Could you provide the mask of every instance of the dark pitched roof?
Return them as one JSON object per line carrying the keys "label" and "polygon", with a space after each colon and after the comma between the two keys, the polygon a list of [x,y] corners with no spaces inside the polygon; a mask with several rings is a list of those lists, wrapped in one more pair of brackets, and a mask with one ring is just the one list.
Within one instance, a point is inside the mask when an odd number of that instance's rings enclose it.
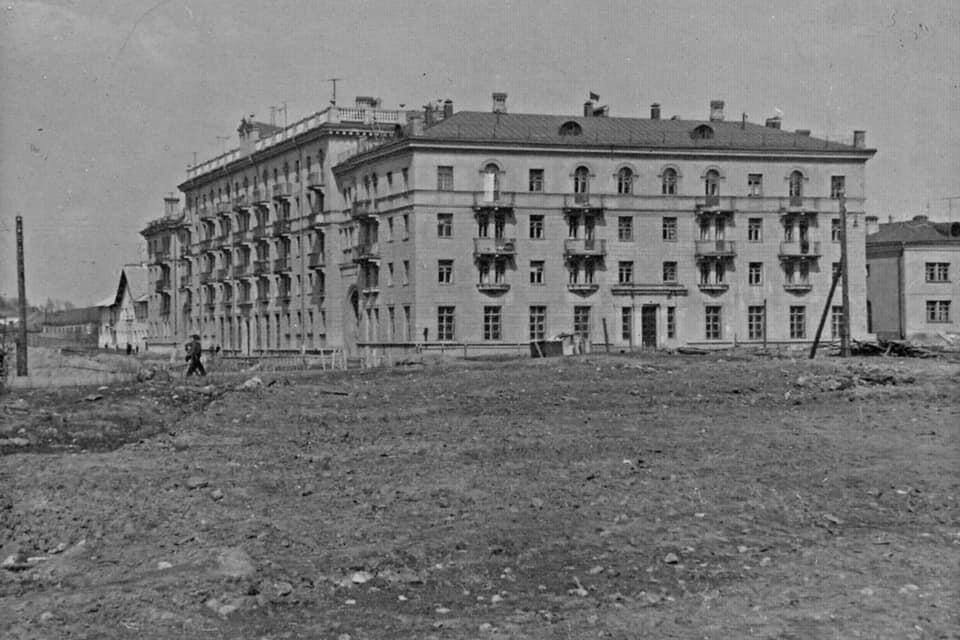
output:
{"label": "dark pitched roof", "polygon": [[960,243],[960,222],[937,223],[924,219],[914,219],[903,222],[896,222],[880,224],[877,232],[866,236],[866,244],[893,243]]}
{"label": "dark pitched roof", "polygon": [[[751,123],[742,124],[736,121],[704,121],[607,117],[595,117],[462,111],[426,129],[422,135],[425,140],[526,142],[582,146],[635,146],[677,148],[758,149],[791,151],[845,151],[871,155],[875,151]],[[579,126],[580,135],[560,135],[563,125],[572,122]],[[566,126],[566,130],[577,129],[577,126]],[[710,132],[703,129],[704,125],[713,131],[710,138]]]}

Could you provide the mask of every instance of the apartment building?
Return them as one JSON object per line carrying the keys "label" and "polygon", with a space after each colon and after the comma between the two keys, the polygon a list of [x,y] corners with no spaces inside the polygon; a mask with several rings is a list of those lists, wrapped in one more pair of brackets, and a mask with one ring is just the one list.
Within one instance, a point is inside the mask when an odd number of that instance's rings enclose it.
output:
{"label": "apartment building", "polygon": [[[702,120],[663,119],[659,105],[653,104],[648,118],[607,117],[607,110],[586,102],[581,115],[509,114],[505,94],[497,93],[490,112],[452,112],[432,126],[413,116],[399,137],[351,156],[333,168],[346,220],[328,244],[337,254],[338,289],[330,293],[342,300],[342,339],[347,347],[411,342],[510,347],[566,333],[618,348],[755,343],[802,344],[812,340],[841,254],[840,198],[847,208],[852,335],[866,333],[864,167],[875,151],[866,147],[864,131],[855,131],[850,145],[811,137],[809,130],[785,131],[777,117],[762,124],[725,119],[723,101],[711,101],[709,117]],[[826,335],[838,334],[843,309],[835,296]]]}
{"label": "apartment building", "polygon": [[[307,351],[343,343],[340,292],[346,288],[328,244],[328,236],[353,225],[333,184],[330,166],[375,142],[390,138],[406,123],[406,111],[381,109],[377,98],[358,97],[353,108],[334,105],[283,128],[244,117],[238,127],[239,145],[228,152],[187,169],[187,179],[178,186],[185,200],[181,209],[179,197],[166,198],[164,216],[149,223],[141,233],[147,241],[152,283],[149,305],[149,349],[180,349],[190,334],[200,334],[205,345],[217,345],[229,353]],[[433,110],[430,115],[441,118],[443,110]]]}
{"label": "apartment building", "polygon": [[925,216],[916,216],[912,220],[870,226],[866,239],[868,316],[871,330],[884,339],[908,339],[919,342],[942,342],[945,335],[960,333],[960,222],[932,222]]}

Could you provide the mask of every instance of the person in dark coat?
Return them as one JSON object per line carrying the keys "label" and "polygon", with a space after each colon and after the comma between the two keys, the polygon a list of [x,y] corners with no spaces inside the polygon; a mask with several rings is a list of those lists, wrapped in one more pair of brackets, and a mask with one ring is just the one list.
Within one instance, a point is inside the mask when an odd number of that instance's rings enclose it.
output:
{"label": "person in dark coat", "polygon": [[187,361],[190,363],[186,372],[186,377],[196,373],[201,376],[205,376],[206,372],[201,361],[202,352],[202,348],[199,335],[195,334],[192,337],[192,341],[187,348]]}

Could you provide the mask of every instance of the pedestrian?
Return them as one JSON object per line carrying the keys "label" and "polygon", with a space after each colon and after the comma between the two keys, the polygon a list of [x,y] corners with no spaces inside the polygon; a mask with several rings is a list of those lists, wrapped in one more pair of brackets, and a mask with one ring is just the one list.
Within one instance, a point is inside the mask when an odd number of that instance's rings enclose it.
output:
{"label": "pedestrian", "polygon": [[187,345],[187,354],[186,358],[189,363],[185,376],[189,376],[195,372],[202,376],[207,375],[201,361],[202,353],[202,348],[199,335],[193,334],[191,343]]}
{"label": "pedestrian", "polygon": [[131,355],[133,351],[133,347],[132,347],[131,343],[128,342],[126,345],[126,355]]}

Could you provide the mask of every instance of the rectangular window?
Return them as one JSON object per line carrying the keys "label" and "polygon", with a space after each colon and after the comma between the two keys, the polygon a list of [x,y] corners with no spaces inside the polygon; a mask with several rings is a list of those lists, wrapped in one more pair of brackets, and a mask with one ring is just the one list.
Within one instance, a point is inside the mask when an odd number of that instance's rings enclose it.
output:
{"label": "rectangular window", "polygon": [[750,218],[748,221],[748,242],[762,242],[763,237],[762,230],[762,218]]}
{"label": "rectangular window", "polygon": [[529,192],[544,192],[544,169],[529,169]]}
{"label": "rectangular window", "polygon": [[629,284],[633,282],[634,263],[631,261],[620,261],[618,264],[618,284]]}
{"label": "rectangular window", "polygon": [[530,335],[531,340],[537,341],[546,339],[546,306],[531,306],[529,309]]}
{"label": "rectangular window", "polygon": [[544,239],[544,215],[531,215],[529,221],[529,237],[532,239]]}
{"label": "rectangular window", "polygon": [[831,238],[832,242],[841,242],[841,220],[836,218],[831,220]]}
{"label": "rectangular window", "polygon": [[438,260],[438,280],[439,284],[452,284],[453,280],[453,260]]}
{"label": "rectangular window", "polygon": [[633,216],[618,216],[618,241],[628,242],[633,240]]}
{"label": "rectangular window", "polygon": [[386,242],[392,242],[394,237],[394,222],[393,217],[387,217],[387,235]]}
{"label": "rectangular window", "polygon": [[677,217],[664,217],[662,220],[662,237],[664,241],[677,241]]}
{"label": "rectangular window", "polygon": [[949,263],[937,263],[927,262],[925,266],[926,282],[948,282]]}
{"label": "rectangular window", "polygon": [[530,284],[537,285],[544,285],[544,277],[545,261],[530,261]]}
{"label": "rectangular window", "polygon": [[396,321],[395,306],[388,306],[388,333],[387,337],[389,341],[395,341],[397,336],[396,331]]}
{"label": "rectangular window", "polygon": [[762,340],[764,337],[765,313],[764,305],[752,305],[748,307],[748,340]]}
{"label": "rectangular window", "polygon": [[622,307],[622,340],[629,343],[632,339],[632,323],[633,311],[632,307]]}
{"label": "rectangular window", "polygon": [[762,196],[762,174],[748,174],[748,197],[758,197]]}
{"label": "rectangular window", "polygon": [[409,240],[410,227],[409,214],[403,214],[403,240]]}
{"label": "rectangular window", "polygon": [[843,309],[842,305],[831,305],[831,333],[832,337],[837,338],[841,336],[841,328],[843,316]]}
{"label": "rectangular window", "polygon": [[750,262],[748,268],[748,281],[749,285],[758,286],[762,284],[762,263],[758,262]]}
{"label": "rectangular window", "polygon": [[951,302],[948,300],[926,300],[926,315],[928,323],[950,323],[950,306]]}
{"label": "rectangular window", "polygon": [[590,316],[591,306],[574,306],[574,323],[573,330],[574,334],[585,340],[589,340],[590,336]]}
{"label": "rectangular window", "polygon": [[452,166],[437,166],[437,191],[452,191],[454,188],[454,183],[453,181],[454,175]]}
{"label": "rectangular window", "polygon": [[483,310],[483,340],[501,340],[501,306],[485,306]]}
{"label": "rectangular window", "polygon": [[404,260],[403,263],[402,285],[407,286],[409,283],[410,275],[409,262],[408,260]]}
{"label": "rectangular window", "polygon": [[443,341],[451,341],[455,339],[455,307],[451,306],[440,306],[438,309],[437,332],[437,339]]}
{"label": "rectangular window", "polygon": [[394,284],[394,265],[392,262],[387,264],[388,269],[387,270],[387,283],[386,283],[388,287],[392,287]]}
{"label": "rectangular window", "polygon": [[845,195],[845,176],[841,175],[831,176],[831,199],[839,199],[841,195]]}
{"label": "rectangular window", "polygon": [[453,217],[453,213],[437,213],[437,236],[443,238],[448,238],[452,237]]}
{"label": "rectangular window", "polygon": [[708,340],[720,340],[722,335],[721,326],[721,306],[705,306],[705,338]]}
{"label": "rectangular window", "polygon": [[678,281],[678,277],[677,262],[673,261],[667,261],[662,263],[662,279],[664,283],[674,283]]}
{"label": "rectangular window", "polygon": [[804,339],[806,335],[805,310],[805,306],[790,306],[789,313],[789,334],[791,339]]}
{"label": "rectangular window", "polygon": [[666,337],[672,339],[676,338],[676,307],[671,306],[666,308]]}

